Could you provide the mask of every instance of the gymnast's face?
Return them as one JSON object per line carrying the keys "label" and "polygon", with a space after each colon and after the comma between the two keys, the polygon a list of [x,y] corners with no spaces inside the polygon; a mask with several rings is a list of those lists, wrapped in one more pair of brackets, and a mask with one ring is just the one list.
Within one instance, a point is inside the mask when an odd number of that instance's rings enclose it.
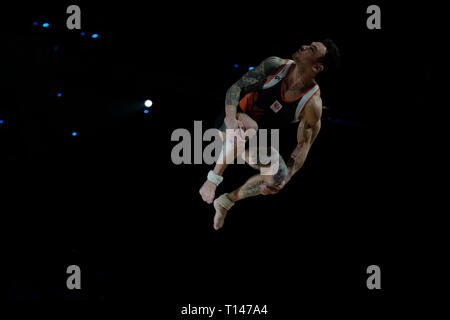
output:
{"label": "gymnast's face", "polygon": [[313,42],[309,45],[304,45],[298,50],[293,54],[294,61],[304,66],[312,66],[318,63],[318,59],[319,59],[325,55],[327,50],[324,44],[320,42]]}

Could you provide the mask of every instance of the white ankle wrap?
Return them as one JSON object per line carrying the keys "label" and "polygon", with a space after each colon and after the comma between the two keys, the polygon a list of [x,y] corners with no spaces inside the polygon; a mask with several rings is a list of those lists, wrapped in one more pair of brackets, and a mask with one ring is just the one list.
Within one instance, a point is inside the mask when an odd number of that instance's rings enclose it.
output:
{"label": "white ankle wrap", "polygon": [[212,182],[213,183],[217,186],[223,181],[223,177],[216,174],[211,170],[210,170],[207,177],[207,180]]}
{"label": "white ankle wrap", "polygon": [[224,209],[228,210],[232,209],[231,208],[234,204],[234,202],[233,202],[227,197],[228,193],[223,193],[218,199],[217,197],[218,204],[224,208]]}

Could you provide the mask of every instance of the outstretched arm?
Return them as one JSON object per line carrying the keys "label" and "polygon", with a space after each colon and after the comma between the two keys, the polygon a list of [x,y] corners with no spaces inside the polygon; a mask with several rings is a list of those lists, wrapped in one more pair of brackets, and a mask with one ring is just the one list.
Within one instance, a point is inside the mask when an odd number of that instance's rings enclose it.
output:
{"label": "outstretched arm", "polygon": [[285,60],[277,57],[270,57],[266,59],[259,65],[255,68],[247,72],[235,83],[229,88],[226,94],[225,102],[226,118],[231,119],[236,119],[236,109],[239,102],[241,93],[244,94],[262,88],[268,77],[276,73],[283,64],[284,64]]}
{"label": "outstretched arm", "polygon": [[320,97],[314,97],[310,102],[303,118],[300,122],[297,132],[297,145],[287,163],[287,166],[289,170],[289,174],[288,179],[290,179],[303,165],[306,159],[312,144],[320,131],[321,123],[322,102]]}

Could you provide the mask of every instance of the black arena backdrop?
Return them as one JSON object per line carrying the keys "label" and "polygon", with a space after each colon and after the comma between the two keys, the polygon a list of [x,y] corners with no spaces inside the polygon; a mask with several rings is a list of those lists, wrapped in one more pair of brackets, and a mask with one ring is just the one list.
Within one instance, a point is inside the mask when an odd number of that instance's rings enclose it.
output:
{"label": "black arena backdrop", "polygon": [[[68,30],[66,7],[73,3],[39,4],[10,9],[2,35],[3,88],[0,122],[2,179],[7,189],[2,200],[7,251],[8,299],[23,301],[68,301],[145,302],[168,319],[183,319],[179,312],[184,305],[217,306],[224,304],[268,304],[271,319],[283,319],[283,315],[298,315],[308,311],[358,314],[354,305],[371,310],[392,306],[394,297],[406,290],[405,263],[413,254],[417,216],[407,208],[414,190],[408,172],[415,165],[404,161],[421,134],[408,131],[417,114],[426,106],[436,65],[430,52],[416,49],[415,45],[436,41],[429,9],[411,4],[400,8],[384,2],[377,2],[382,11],[382,29],[370,30],[366,27],[368,1],[354,3],[292,2],[288,3],[236,2],[161,4],[121,3],[97,4],[80,1],[82,30]],[[193,132],[194,121],[202,121],[203,129],[209,129],[224,106],[226,90],[245,72],[270,56],[289,58],[302,44],[332,38],[342,51],[342,68],[335,75],[319,79],[324,107],[321,130],[302,169],[278,195],[245,199],[231,210],[222,231],[212,230],[213,208],[202,201],[198,192],[211,165],[176,165],[171,162],[172,132],[179,127]],[[247,166],[230,166],[218,193],[236,188],[255,172]],[[368,291],[366,268],[374,263],[382,269],[382,291]],[[82,269],[82,289],[70,291],[66,286],[66,267],[75,264]],[[290,129],[280,147],[294,148],[296,128]],[[142,103],[149,98],[154,103],[148,110]]]}

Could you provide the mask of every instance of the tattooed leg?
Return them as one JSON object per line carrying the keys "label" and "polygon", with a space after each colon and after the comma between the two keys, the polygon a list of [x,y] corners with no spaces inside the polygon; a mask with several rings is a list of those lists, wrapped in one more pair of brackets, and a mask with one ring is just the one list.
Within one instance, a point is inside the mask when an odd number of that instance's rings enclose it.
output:
{"label": "tattooed leg", "polygon": [[261,195],[261,187],[264,185],[270,189],[284,184],[286,178],[288,174],[288,170],[286,165],[280,156],[278,170],[274,175],[266,175],[258,174],[253,176],[248,180],[243,185],[227,195],[229,199],[234,202],[250,197],[254,196]]}
{"label": "tattooed leg", "polygon": [[[278,170],[275,174],[271,175],[267,175],[257,174],[253,176],[249,179],[243,185],[227,195],[228,199],[233,202],[235,202],[246,198],[264,194],[262,191],[262,187],[264,186],[270,189],[275,188],[279,186],[284,184],[286,179],[288,175],[288,170],[286,165],[280,155],[279,157],[279,163]],[[214,227],[216,230],[222,227],[227,213],[227,210],[219,205],[217,198],[214,202],[214,207],[216,211],[214,219]],[[258,165],[252,165],[252,167],[256,167]],[[260,166],[260,170],[264,167]]]}
{"label": "tattooed leg", "polygon": [[243,185],[232,192],[228,194],[228,198],[232,201],[235,202],[249,197],[256,196],[261,194],[260,187],[260,186],[266,182],[267,178],[259,174],[257,174],[253,176],[248,180]]}

